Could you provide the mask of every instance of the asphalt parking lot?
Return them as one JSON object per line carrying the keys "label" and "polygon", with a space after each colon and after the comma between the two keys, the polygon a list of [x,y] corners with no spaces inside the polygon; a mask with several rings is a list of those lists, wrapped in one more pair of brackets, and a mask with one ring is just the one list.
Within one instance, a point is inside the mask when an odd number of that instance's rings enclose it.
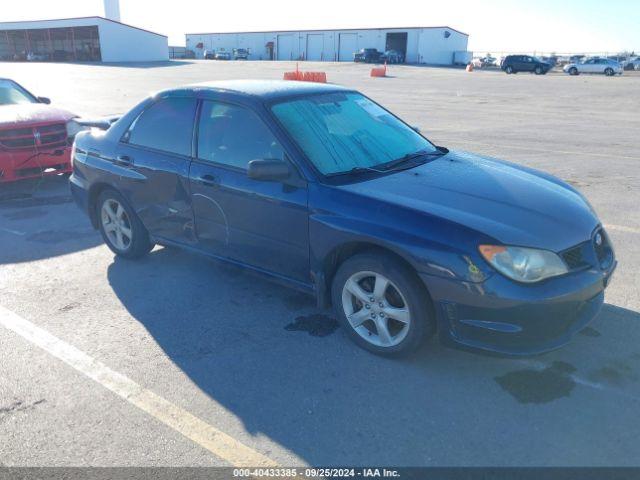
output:
{"label": "asphalt parking lot", "polygon": [[[369,78],[366,65],[304,63],[300,68],[326,71],[329,81],[357,88],[417,126],[437,144],[503,158],[555,174],[585,192],[610,234],[620,263],[606,295],[606,303],[598,318],[563,349],[536,357],[511,359],[447,349],[433,341],[407,360],[386,360],[357,349],[334,324],[329,312],[315,310],[312,299],[232,268],[174,249],[157,248],[139,263],[115,259],[69,196],[65,177],[0,187],[0,317],[13,319],[0,324],[0,466],[201,466],[269,462],[285,465],[505,466],[640,466],[640,195],[640,153],[638,149],[640,72],[626,72],[622,77],[507,74],[497,72],[402,66],[389,67],[389,78]],[[38,95],[51,97],[54,104],[85,116],[123,113],[151,91],[182,84],[229,78],[282,78],[282,72],[296,67],[291,63],[176,61],[163,64],[133,65],[0,64],[0,77],[12,77]]]}

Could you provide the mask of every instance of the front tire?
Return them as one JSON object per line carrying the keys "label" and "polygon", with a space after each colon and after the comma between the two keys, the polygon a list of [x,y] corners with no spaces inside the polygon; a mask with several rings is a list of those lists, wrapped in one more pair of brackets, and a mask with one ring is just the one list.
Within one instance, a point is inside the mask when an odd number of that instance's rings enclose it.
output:
{"label": "front tire", "polygon": [[341,265],[335,275],[332,286],[332,300],[336,316],[354,342],[364,349],[379,355],[394,357],[405,355],[417,349],[434,330],[429,299],[417,275],[400,262],[385,254],[363,253],[350,258]]}
{"label": "front tire", "polygon": [[139,258],[147,254],[154,246],[150,239],[146,229],[136,214],[121,194],[114,190],[108,189],[100,193],[96,205],[96,217],[98,221],[100,233],[108,247],[117,255],[124,258],[132,259]]}
{"label": "front tire", "polygon": [[614,71],[614,70],[610,68],[606,68],[604,72],[606,76],[613,76],[615,72]]}
{"label": "front tire", "polygon": [[575,67],[573,67],[569,69],[569,74],[573,76],[577,76],[579,73],[577,68]]}
{"label": "front tire", "polygon": [[539,66],[535,68],[534,73],[537,75],[542,75],[544,73],[542,67]]}

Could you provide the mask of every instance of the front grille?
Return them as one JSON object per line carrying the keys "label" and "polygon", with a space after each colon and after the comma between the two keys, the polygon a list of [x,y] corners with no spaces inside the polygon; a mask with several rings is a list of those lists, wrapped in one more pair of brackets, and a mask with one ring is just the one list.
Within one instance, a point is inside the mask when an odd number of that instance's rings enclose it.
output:
{"label": "front grille", "polygon": [[40,147],[47,148],[61,146],[66,144],[67,136],[66,127],[64,123],[53,124],[34,127],[26,127],[4,130],[0,130],[0,147],[11,150],[20,149],[32,149]]}
{"label": "front grille", "polygon": [[583,254],[583,244],[574,247],[567,250],[562,253],[562,257],[565,262],[570,270],[574,270],[582,268],[589,265],[585,260]]}

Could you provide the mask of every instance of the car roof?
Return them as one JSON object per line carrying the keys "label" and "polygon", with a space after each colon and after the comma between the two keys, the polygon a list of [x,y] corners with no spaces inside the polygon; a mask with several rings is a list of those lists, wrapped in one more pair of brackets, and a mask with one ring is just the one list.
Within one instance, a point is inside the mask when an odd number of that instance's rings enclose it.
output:
{"label": "car roof", "polygon": [[232,93],[256,97],[267,100],[307,94],[326,93],[340,91],[349,91],[349,89],[337,85],[297,81],[271,80],[225,80],[223,81],[212,81],[190,85],[176,89],[166,90],[162,93],[169,93],[173,91],[196,90],[209,90],[218,92],[225,91]]}

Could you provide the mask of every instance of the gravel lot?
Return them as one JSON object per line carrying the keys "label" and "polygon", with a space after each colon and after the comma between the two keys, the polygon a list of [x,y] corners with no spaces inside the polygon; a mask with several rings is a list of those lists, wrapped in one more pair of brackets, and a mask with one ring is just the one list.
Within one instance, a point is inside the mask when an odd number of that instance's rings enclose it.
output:
{"label": "gravel lot", "polygon": [[[365,65],[303,63],[300,68],[326,71],[330,81],[359,89],[422,129],[437,144],[499,157],[548,171],[575,185],[588,196],[612,237],[620,264],[606,295],[606,304],[598,318],[562,350],[532,358],[509,359],[447,349],[433,341],[412,358],[396,361],[375,357],[355,347],[341,330],[335,330],[329,312],[317,311],[311,299],[240,271],[178,250],[158,248],[140,262],[117,261],[70,198],[64,177],[0,187],[0,294],[0,305],[180,409],[174,424],[142,406],[139,393],[115,394],[102,376],[95,382],[85,374],[0,324],[0,465],[19,466],[199,466],[232,464],[231,450],[220,447],[218,434],[209,442],[186,437],[184,432],[208,426],[281,465],[506,466],[601,466],[640,465],[640,238],[640,154],[638,150],[640,73],[627,71],[622,77],[506,74],[498,72],[403,66],[389,67],[390,78],[370,78]],[[279,78],[296,65],[286,62],[178,61],[143,65],[0,64],[0,77],[12,77],[34,92],[83,116],[122,113],[151,91],[183,84],[227,78]]]}

